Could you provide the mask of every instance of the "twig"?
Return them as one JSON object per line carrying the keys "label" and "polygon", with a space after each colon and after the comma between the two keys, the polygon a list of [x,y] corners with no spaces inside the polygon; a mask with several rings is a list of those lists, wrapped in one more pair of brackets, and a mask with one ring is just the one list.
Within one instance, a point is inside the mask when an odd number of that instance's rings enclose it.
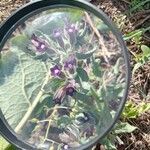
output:
{"label": "twig", "polygon": [[[103,51],[102,52],[103,54],[108,56],[109,58],[110,56],[110,55],[104,43],[104,41],[96,27],[94,25],[88,13],[86,11],[85,14],[87,21],[91,27],[98,38],[99,39],[99,43],[101,46]],[[106,56],[104,56],[107,62],[109,62]]]}

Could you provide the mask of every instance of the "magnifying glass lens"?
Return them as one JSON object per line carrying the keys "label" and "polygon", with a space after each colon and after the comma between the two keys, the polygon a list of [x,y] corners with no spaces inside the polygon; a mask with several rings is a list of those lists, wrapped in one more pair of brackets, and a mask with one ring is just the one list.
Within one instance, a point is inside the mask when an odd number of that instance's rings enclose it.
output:
{"label": "magnifying glass lens", "polygon": [[8,38],[3,47],[1,52],[0,75],[0,108],[11,129],[18,135],[19,139],[36,148],[44,150],[59,149],[65,150],[82,147],[101,137],[107,132],[114,122],[124,103],[124,97],[126,90],[127,67],[123,48],[118,40],[118,38],[112,29],[111,25],[106,24],[104,21],[92,13],[76,7],[63,6],[54,8],[50,8],[30,14],[23,19],[24,21],[19,22],[15,29]]}

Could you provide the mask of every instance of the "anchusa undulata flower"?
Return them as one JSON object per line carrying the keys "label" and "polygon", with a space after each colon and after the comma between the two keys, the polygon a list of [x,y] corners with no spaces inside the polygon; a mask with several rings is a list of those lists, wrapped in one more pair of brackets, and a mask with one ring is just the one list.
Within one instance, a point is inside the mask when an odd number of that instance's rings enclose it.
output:
{"label": "anchusa undulata flower", "polygon": [[70,83],[58,89],[54,95],[53,101],[54,99],[55,104],[62,104],[62,103],[64,100],[65,96],[71,96],[72,97],[76,91],[74,86]]}
{"label": "anchusa undulata flower", "polygon": [[64,63],[64,68],[70,72],[70,73],[74,73],[74,69],[75,69],[77,61],[76,63],[76,59],[74,55],[70,55],[66,61]]}
{"label": "anchusa undulata flower", "polygon": [[31,42],[35,48],[37,52],[43,53],[46,52],[46,51],[48,47],[45,41],[39,37],[37,37],[34,33],[31,38]]}
{"label": "anchusa undulata flower", "polygon": [[53,66],[51,69],[50,67],[51,75],[55,77],[60,77],[61,73],[62,73],[61,68],[61,66],[57,65]]}
{"label": "anchusa undulata flower", "polygon": [[76,43],[77,31],[78,31],[76,25],[75,24],[71,24],[66,27],[67,32],[69,35],[71,44],[72,44]]}
{"label": "anchusa undulata flower", "polygon": [[62,36],[62,30],[60,29],[55,29],[53,32],[53,39],[58,42],[61,47],[64,48],[64,42]]}
{"label": "anchusa undulata flower", "polygon": [[71,82],[67,85],[65,89],[66,91],[66,95],[71,96],[72,97],[76,91],[75,88],[75,83],[73,81]]}

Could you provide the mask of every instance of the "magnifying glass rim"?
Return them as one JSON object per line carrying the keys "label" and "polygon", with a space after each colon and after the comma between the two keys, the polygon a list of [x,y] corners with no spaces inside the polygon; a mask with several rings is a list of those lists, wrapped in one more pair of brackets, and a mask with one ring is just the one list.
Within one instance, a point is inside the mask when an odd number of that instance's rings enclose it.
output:
{"label": "magnifying glass rim", "polygon": [[[114,24],[112,22],[103,11],[99,9],[95,6],[83,0],[50,0],[52,1],[46,0],[39,0],[25,5],[18,10],[7,19],[5,23],[3,23],[0,27],[0,32],[2,35],[0,38],[0,51],[9,37],[19,24],[23,23],[26,19],[30,17],[30,16],[48,9],[49,8],[55,8],[64,6],[65,7],[77,7],[80,9],[82,9],[92,13],[99,18],[109,27],[119,43],[124,57],[126,68],[126,85],[123,98],[122,98],[120,106],[113,121],[110,125],[108,129],[102,135],[95,138],[91,141],[85,144],[84,144],[78,148],[74,148],[72,149],[83,150],[91,147],[108,134],[119,118],[126,102],[130,83],[131,75],[129,60],[129,55],[126,47],[121,34]],[[21,149],[30,150],[34,150],[38,149],[29,144],[21,140],[21,138],[19,139],[18,135],[13,131],[5,119],[1,111],[0,112],[0,134],[11,143]]]}

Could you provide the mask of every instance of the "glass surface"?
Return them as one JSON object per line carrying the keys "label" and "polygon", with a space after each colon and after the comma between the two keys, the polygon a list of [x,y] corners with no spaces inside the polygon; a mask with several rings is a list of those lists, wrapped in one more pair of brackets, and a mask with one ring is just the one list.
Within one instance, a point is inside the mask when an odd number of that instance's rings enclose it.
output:
{"label": "glass surface", "polygon": [[15,131],[22,140],[42,150],[68,150],[79,147],[104,134],[108,129],[114,120],[115,116],[119,111],[120,105],[125,92],[127,70],[124,59],[123,52],[119,43],[109,28],[102,20],[91,13],[85,11],[78,8],[62,7],[63,8],[50,9],[41,12],[29,18],[23,23],[19,25],[9,38],[2,49],[0,63],[0,107],[11,128]]}

